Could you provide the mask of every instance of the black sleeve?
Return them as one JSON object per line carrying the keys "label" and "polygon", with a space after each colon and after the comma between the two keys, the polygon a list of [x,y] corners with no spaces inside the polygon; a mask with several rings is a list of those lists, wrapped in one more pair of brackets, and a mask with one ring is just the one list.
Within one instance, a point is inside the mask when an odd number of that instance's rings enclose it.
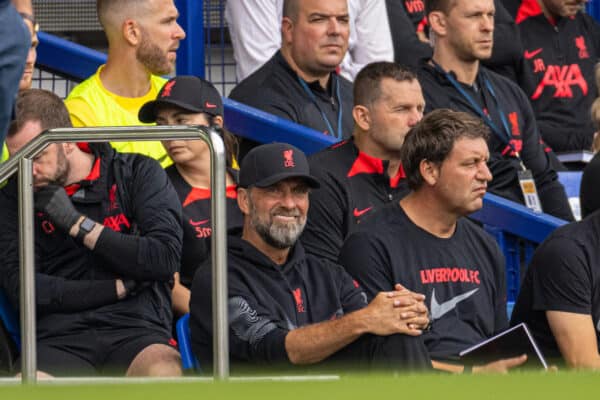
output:
{"label": "black sleeve", "polygon": [[279,94],[276,94],[272,92],[261,94],[263,101],[257,108],[269,113],[294,122],[300,121],[302,119],[288,97],[283,97]]}
{"label": "black sleeve", "polygon": [[498,333],[508,328],[509,325],[507,313],[507,300],[506,296],[507,292],[506,278],[505,259],[497,244],[494,241],[493,245],[496,253],[494,257],[495,263],[496,290],[495,295],[495,314],[494,312],[495,321],[494,332]]}
{"label": "black sleeve", "polygon": [[600,153],[597,153],[583,171],[580,188],[580,192],[581,214],[583,218],[600,208],[600,185],[597,183],[600,182]]}
{"label": "black sleeve", "polygon": [[592,308],[592,283],[590,278],[591,274],[583,248],[572,239],[563,236],[550,239],[541,245],[535,253],[530,267],[532,271],[533,297],[532,307],[534,311],[562,311],[583,314],[591,314]]}
{"label": "black sleeve", "polygon": [[[258,302],[248,290],[244,290],[242,286],[233,282],[230,275],[229,282],[228,316],[229,320],[229,345],[231,359],[261,364],[289,363],[285,346],[285,340],[288,330],[282,328],[267,315],[257,312]],[[205,361],[212,362],[212,341],[213,337],[212,314],[212,276],[209,262],[200,267],[193,281],[190,306],[192,335],[192,340],[195,352],[201,362]]]}
{"label": "black sleeve", "polygon": [[345,314],[364,308],[368,303],[366,294],[362,289],[356,280],[351,277],[345,269],[338,265],[333,266],[336,276],[334,282],[339,282],[340,286],[339,292],[340,294],[340,300]]}
{"label": "black sleeve", "polygon": [[301,237],[302,244],[307,253],[324,258],[332,262],[336,263],[346,235],[345,222],[345,210],[349,209],[346,199],[340,192],[341,188],[325,176],[320,176],[315,167],[315,176],[320,180],[321,184],[320,188],[311,192],[310,197],[310,204],[308,212],[307,223],[304,231]]}
{"label": "black sleeve", "polygon": [[400,282],[393,282],[393,278],[390,271],[390,265],[387,252],[379,240],[371,233],[361,231],[350,235],[344,244],[340,253],[339,262],[348,272],[353,278],[357,280],[366,293],[369,301],[380,292],[392,290],[395,284]]}
{"label": "black sleeve", "polygon": [[394,60],[398,63],[416,68],[422,59],[428,59],[432,57],[433,51],[432,47],[428,44],[423,42],[417,37],[414,26],[406,12],[403,0],[386,0],[386,6],[394,50]]}
{"label": "black sleeve", "polygon": [[175,273],[179,270],[182,244],[181,207],[176,192],[170,183],[166,174],[157,162],[149,159],[145,159],[140,162],[136,162],[132,172],[131,187],[127,187],[127,192],[131,198],[133,220],[137,225],[140,232],[139,236],[120,233],[105,227],[102,232],[93,251],[97,255],[103,258],[108,269],[125,278],[137,280],[170,281]]}
{"label": "black sleeve", "polygon": [[[99,281],[85,280],[71,280],[42,273],[36,271],[35,278],[35,286],[36,304],[38,312],[73,312],[86,310],[113,303],[118,301],[116,291],[115,280],[103,280]],[[9,198],[0,193],[0,209],[3,223],[0,228],[0,241],[1,277],[2,287],[16,310],[19,306],[20,274],[18,240],[19,235],[18,216],[16,209],[16,198],[13,202]],[[36,265],[39,265],[40,260],[36,259]]]}
{"label": "black sleeve", "polygon": [[514,92],[518,96],[524,120],[524,130],[522,134],[522,150],[520,154],[523,162],[526,167],[531,170],[536,184],[543,211],[556,217],[569,221],[575,221],[563,186],[558,180],[558,176],[556,172],[553,168],[550,161],[550,153],[546,151],[546,146],[542,141],[538,130],[536,121],[530,104],[524,93],[517,86]]}

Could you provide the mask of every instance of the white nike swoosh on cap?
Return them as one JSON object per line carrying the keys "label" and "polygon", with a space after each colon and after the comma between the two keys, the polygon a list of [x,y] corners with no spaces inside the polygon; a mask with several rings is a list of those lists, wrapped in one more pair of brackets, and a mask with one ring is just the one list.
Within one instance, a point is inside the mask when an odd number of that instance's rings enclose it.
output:
{"label": "white nike swoosh on cap", "polygon": [[430,309],[432,320],[438,319],[456,307],[457,304],[473,295],[473,294],[479,290],[479,288],[474,289],[468,292],[458,295],[447,301],[439,304],[435,296],[435,287],[432,292],[431,303]]}

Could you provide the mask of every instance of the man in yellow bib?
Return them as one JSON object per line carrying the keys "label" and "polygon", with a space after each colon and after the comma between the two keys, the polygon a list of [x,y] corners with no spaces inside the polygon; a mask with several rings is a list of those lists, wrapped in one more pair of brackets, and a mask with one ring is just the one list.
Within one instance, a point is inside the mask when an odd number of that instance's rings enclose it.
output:
{"label": "man in yellow bib", "polygon": [[[185,39],[185,33],[177,22],[178,12],[172,0],[97,0],[98,16],[106,34],[109,46],[107,62],[98,69],[96,73],[74,88],[65,102],[69,111],[72,122],[75,127],[91,126],[121,126],[142,125],[137,117],[139,109],[145,103],[156,98],[158,92],[166,80],[159,76],[173,73],[175,65],[176,53],[180,40]],[[147,142],[116,142],[111,144],[120,152],[134,152],[144,154],[157,159],[164,167],[172,163],[159,141]]]}

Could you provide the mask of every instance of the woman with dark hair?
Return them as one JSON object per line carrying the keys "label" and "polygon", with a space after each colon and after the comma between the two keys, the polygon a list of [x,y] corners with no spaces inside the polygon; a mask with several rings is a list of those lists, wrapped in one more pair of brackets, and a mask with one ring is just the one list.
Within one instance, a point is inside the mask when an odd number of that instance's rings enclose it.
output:
{"label": "woman with dark hair", "polygon": [[[184,231],[183,248],[180,273],[175,275],[172,298],[174,313],[179,316],[189,312],[190,288],[195,271],[209,256],[211,232],[210,215],[210,151],[208,145],[202,140],[169,140],[162,143],[174,164],[168,167],[166,171],[182,202],[183,212],[182,220]],[[221,132],[224,140],[227,154],[226,190],[227,204],[227,227],[242,226],[243,218],[237,204],[237,171],[233,169],[236,152],[236,141],[232,134],[223,129],[223,106],[221,98],[215,87],[208,81],[192,76],[179,76],[169,80],[159,92],[156,100],[147,103],[140,109],[139,118],[141,122],[155,122],[159,125],[194,125],[213,126]]]}

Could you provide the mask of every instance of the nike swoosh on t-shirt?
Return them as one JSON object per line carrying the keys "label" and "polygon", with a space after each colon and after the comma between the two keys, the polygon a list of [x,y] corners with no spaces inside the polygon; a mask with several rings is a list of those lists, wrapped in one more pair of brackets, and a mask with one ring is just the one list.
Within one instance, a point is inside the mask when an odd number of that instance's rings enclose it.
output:
{"label": "nike swoosh on t-shirt", "polygon": [[437,300],[435,294],[435,287],[432,292],[431,302],[430,309],[432,320],[438,319],[456,307],[457,304],[473,295],[473,294],[479,290],[479,288],[474,289],[468,292],[456,296],[451,299],[440,304]]}

